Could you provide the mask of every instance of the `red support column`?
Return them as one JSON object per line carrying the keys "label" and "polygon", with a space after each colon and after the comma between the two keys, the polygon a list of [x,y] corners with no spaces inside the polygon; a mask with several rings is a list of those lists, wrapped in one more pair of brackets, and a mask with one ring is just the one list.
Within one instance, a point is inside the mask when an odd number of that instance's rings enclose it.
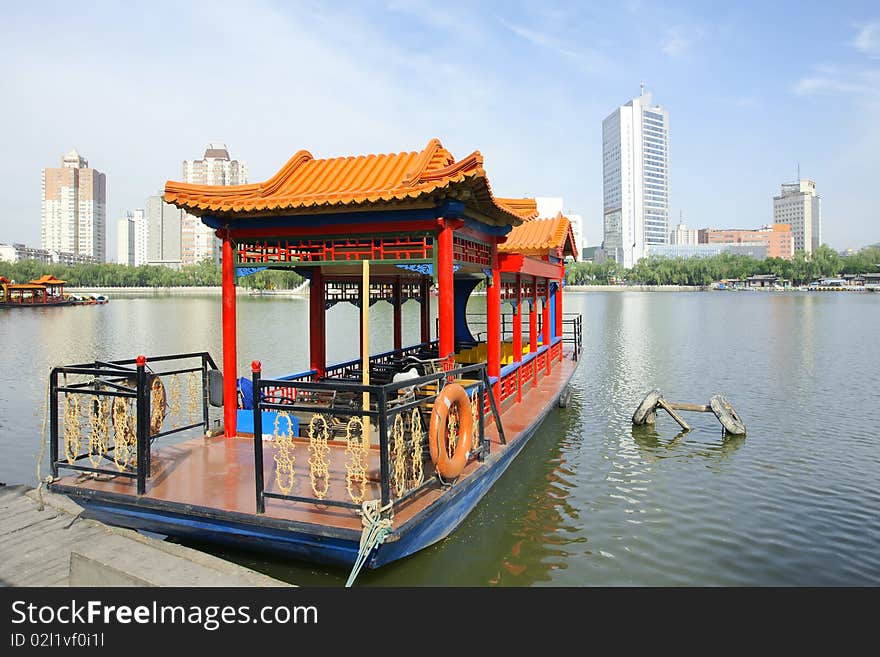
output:
{"label": "red support column", "polygon": [[421,297],[420,322],[421,332],[421,343],[427,343],[431,341],[430,336],[430,279],[424,276],[420,283]]}
{"label": "red support column", "polygon": [[492,386],[496,401],[500,401],[500,371],[501,349],[501,310],[500,306],[501,286],[501,281],[497,255],[497,245],[493,244],[491,261],[492,265],[491,280],[487,288],[487,317],[486,321],[487,329],[487,370],[489,377],[497,377],[497,382]]}
{"label": "red support column", "polygon": [[227,230],[223,235],[222,242],[222,315],[224,394],[224,429],[225,437],[230,438],[237,436],[237,371],[236,328],[236,296],[234,276],[234,252],[233,243]]}
{"label": "red support column", "polygon": [[[516,276],[516,294],[513,319],[513,360],[519,364],[522,360],[522,307],[521,278],[518,273]],[[522,369],[520,366],[517,370],[517,402],[522,402],[521,373]]]}
{"label": "red support column", "polygon": [[549,285],[550,281],[545,278],[545,294],[542,301],[542,344],[549,349],[545,355],[546,371],[549,374],[551,370],[551,362],[549,350],[550,338],[550,322],[549,305],[550,294]]}
{"label": "red support column", "polygon": [[533,353],[537,351],[537,280],[534,276],[532,279],[532,296],[529,317],[529,335],[530,347],[529,351]]}
{"label": "red support column", "polygon": [[399,276],[397,276],[393,285],[393,323],[394,349],[399,351],[402,347],[402,329],[401,316],[402,310],[401,287],[401,281]]}
{"label": "red support column", "polygon": [[320,267],[314,267],[310,284],[310,369],[316,370],[316,379],[325,376],[326,364],[325,324],[326,320],[325,297],[325,287],[323,273]]}
{"label": "red support column", "polygon": [[445,220],[438,234],[437,244],[438,248],[437,267],[438,284],[439,346],[439,357],[444,359],[454,355],[454,343],[455,339],[454,326],[454,282],[453,259],[453,230]]}
{"label": "red support column", "polygon": [[[563,332],[562,290],[562,286],[564,278],[564,267],[561,267],[561,276],[557,283],[557,288],[555,294],[555,303],[556,319],[555,317],[556,333],[557,337],[562,338]],[[559,360],[563,361],[563,350],[559,349]]]}

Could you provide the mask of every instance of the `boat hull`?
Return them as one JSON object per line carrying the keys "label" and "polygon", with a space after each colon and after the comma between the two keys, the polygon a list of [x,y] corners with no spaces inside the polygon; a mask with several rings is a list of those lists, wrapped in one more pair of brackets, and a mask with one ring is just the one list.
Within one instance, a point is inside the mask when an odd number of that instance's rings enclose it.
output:
{"label": "boat hull", "polygon": [[[351,568],[359,552],[360,532],[281,520],[262,515],[221,512],[213,509],[94,491],[79,487],[54,484],[52,490],[69,495],[84,507],[87,516],[109,524],[181,538],[196,542],[211,543],[242,549],[271,553],[289,558],[336,567]],[[477,472],[454,485],[436,501],[393,530],[386,542],[374,550],[367,563],[369,568],[377,568],[413,554],[441,540],[453,532],[474,509],[522,450],[558,402],[577,368],[573,369],[533,419],[505,449],[490,456]]]}

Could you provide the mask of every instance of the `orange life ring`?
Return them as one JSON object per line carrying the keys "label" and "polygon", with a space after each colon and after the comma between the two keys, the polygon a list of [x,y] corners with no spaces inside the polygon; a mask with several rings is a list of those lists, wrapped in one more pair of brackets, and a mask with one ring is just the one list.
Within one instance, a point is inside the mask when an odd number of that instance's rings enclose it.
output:
{"label": "orange life ring", "polygon": [[[461,474],[467,462],[468,452],[471,445],[473,432],[473,420],[469,395],[461,385],[452,383],[445,386],[437,397],[432,410],[429,428],[429,445],[431,459],[441,477],[454,478]],[[453,405],[458,406],[458,438],[453,455],[449,456],[448,435],[448,418]]]}

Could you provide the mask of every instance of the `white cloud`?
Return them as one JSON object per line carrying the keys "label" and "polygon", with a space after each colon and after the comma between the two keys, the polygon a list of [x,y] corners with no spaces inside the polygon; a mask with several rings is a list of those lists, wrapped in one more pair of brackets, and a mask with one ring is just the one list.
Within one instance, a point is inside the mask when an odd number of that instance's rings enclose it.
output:
{"label": "white cloud", "polygon": [[563,42],[557,34],[553,33],[543,32],[513,24],[499,17],[500,22],[511,32],[534,45],[547,49],[572,60],[579,64],[586,72],[597,73],[605,70],[607,65],[606,57],[597,51],[573,47]]}
{"label": "white cloud", "polygon": [[825,72],[818,72],[819,74],[803,78],[796,82],[791,90],[798,96],[846,96],[871,102],[880,100],[880,70],[864,70],[852,72],[835,70],[829,71],[826,67]]}
{"label": "white cloud", "polygon": [[666,30],[665,35],[660,47],[661,51],[665,54],[671,57],[675,57],[683,55],[688,51],[699,41],[703,38],[705,32],[702,28],[696,27],[691,28],[680,26],[675,26]]}
{"label": "white cloud", "polygon": [[880,59],[880,21],[875,21],[861,26],[852,44],[856,49],[869,57]]}

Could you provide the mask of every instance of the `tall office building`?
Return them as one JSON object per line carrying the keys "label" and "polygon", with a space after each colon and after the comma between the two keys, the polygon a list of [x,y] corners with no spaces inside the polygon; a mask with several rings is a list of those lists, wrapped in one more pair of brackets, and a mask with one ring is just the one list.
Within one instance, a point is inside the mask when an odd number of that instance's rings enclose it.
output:
{"label": "tall office building", "polygon": [[165,202],[161,192],[148,198],[146,206],[146,219],[148,235],[147,264],[156,265],[162,265],[177,268],[182,264],[181,255],[181,234],[183,211],[170,204]]}
{"label": "tall office building", "polygon": [[690,229],[684,224],[680,222],[675,228],[671,229],[669,237],[669,244],[674,245],[694,245],[699,243],[699,231],[696,229]]}
{"label": "tall office building", "polygon": [[809,179],[801,179],[796,183],[781,184],[781,195],[773,197],[773,208],[774,224],[790,224],[795,251],[802,250],[808,255],[812,254],[818,248],[821,243],[822,219],[821,214],[821,196],[816,193],[816,186],[814,181]]}
{"label": "tall office building", "polygon": [[629,269],[646,254],[648,245],[668,244],[668,113],[662,106],[654,105],[652,95],[645,92],[643,86],[640,96],[619,107],[603,120],[603,215],[604,231],[603,248],[607,255]]}
{"label": "tall office building", "polygon": [[133,266],[135,257],[135,227],[133,215],[130,211],[126,217],[117,221],[117,254],[116,263],[122,265]]}
{"label": "tall office building", "polygon": [[[237,160],[231,160],[226,145],[221,143],[210,143],[201,160],[184,160],[183,165],[183,182],[194,184],[226,186],[247,184],[247,165]],[[220,262],[220,241],[215,235],[213,230],[202,223],[198,217],[184,213],[182,227],[182,261],[186,264],[198,263],[207,258]]]}
{"label": "tall office building", "polygon": [[148,260],[149,236],[149,227],[144,209],[135,209],[131,214],[134,224],[134,266],[139,266],[147,264]]}
{"label": "tall office building", "polygon": [[41,208],[41,248],[86,257],[98,262],[106,261],[106,175],[88,166],[88,161],[73,150],[62,157],[61,168],[43,168],[41,176],[42,197]]}
{"label": "tall office building", "polygon": [[148,261],[148,227],[144,209],[137,209],[127,212],[125,218],[118,220],[117,225],[118,232],[117,251],[117,263],[132,266],[146,265]]}

